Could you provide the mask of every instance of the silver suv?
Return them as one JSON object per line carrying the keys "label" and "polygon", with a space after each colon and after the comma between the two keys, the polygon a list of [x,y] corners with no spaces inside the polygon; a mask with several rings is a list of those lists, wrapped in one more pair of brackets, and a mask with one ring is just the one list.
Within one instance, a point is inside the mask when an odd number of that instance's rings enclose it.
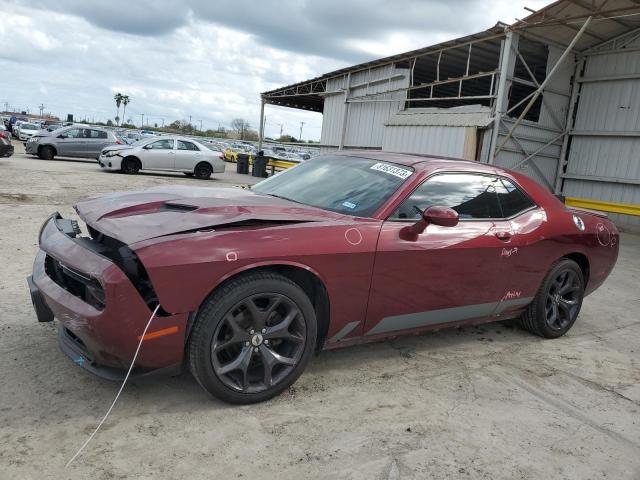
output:
{"label": "silver suv", "polygon": [[56,156],[71,157],[98,158],[102,149],[108,146],[122,143],[111,131],[97,127],[81,126],[74,125],[56,130],[52,132],[40,132],[30,138],[26,145],[26,154],[37,155],[40,159],[51,160]]}

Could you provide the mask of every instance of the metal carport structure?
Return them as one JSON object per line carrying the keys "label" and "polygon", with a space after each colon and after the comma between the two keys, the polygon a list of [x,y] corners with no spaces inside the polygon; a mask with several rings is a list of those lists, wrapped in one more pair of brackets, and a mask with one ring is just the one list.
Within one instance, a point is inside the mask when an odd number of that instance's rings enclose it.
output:
{"label": "metal carport structure", "polygon": [[[567,203],[608,211],[618,223],[640,227],[640,159],[636,153],[640,146],[640,2],[628,0],[559,0],[511,25],[499,24],[488,30],[432,46],[334,71],[311,80],[263,93],[261,107],[268,103],[323,112],[323,126],[321,142],[324,149],[365,148],[382,149],[385,130],[398,112],[427,107],[444,109],[473,105],[491,108],[491,126],[481,135],[476,154],[477,160],[523,171],[557,193],[567,196]],[[406,149],[415,153],[432,153],[417,144]]]}

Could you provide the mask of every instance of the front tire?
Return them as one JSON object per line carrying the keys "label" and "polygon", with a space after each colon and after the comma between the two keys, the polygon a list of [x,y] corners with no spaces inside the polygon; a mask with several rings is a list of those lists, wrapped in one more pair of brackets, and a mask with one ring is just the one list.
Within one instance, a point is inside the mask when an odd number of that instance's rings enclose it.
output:
{"label": "front tire", "polygon": [[584,295],[584,277],[582,271],[575,261],[566,258],[554,263],[544,280],[534,299],[519,321],[521,327],[535,334],[545,338],[557,338],[568,332],[575,322],[580,311]]}
{"label": "front tire", "polygon": [[52,146],[44,146],[39,150],[38,155],[40,159],[47,160],[53,160],[55,156],[55,152]]}
{"label": "front tire", "polygon": [[270,273],[252,273],[233,279],[205,300],[198,314],[188,344],[188,356],[191,373],[201,386],[212,395],[228,403],[249,404],[264,401],[279,394],[296,381],[309,361],[316,343],[317,327],[314,308],[306,294],[298,285],[281,275]]}
{"label": "front tire", "polygon": [[139,161],[135,158],[125,158],[122,162],[121,169],[122,173],[133,175],[138,174],[141,167]]}

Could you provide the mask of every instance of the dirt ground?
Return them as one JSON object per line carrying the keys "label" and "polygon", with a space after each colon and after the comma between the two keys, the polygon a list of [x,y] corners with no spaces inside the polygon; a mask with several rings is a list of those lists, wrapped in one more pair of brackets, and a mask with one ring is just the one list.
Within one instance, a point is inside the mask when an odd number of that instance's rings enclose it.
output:
{"label": "dirt ground", "polygon": [[[640,236],[623,234],[619,262],[606,284],[586,300],[576,326],[563,338],[549,342],[502,324],[443,331],[429,335],[328,352],[312,360],[308,369],[288,392],[266,403],[244,407],[228,406],[208,397],[189,375],[135,381],[127,386],[109,419],[81,457],[68,470],[63,467],[105,413],[119,386],[97,378],[73,364],[58,348],[54,324],[37,324],[24,278],[30,273],[39,227],[47,215],[58,209],[63,215],[72,215],[71,204],[79,198],[101,192],[171,183],[202,186],[203,182],[177,174],[127,176],[101,172],[94,162],[42,161],[19,153],[0,163],[0,479],[86,478],[105,479],[213,478],[440,479],[640,479]],[[228,172],[204,184],[231,186],[251,178]]]}

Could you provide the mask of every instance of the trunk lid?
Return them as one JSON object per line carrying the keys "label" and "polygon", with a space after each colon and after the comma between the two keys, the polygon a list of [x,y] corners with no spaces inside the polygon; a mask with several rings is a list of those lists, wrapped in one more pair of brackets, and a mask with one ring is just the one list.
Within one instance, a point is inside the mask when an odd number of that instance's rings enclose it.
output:
{"label": "trunk lid", "polygon": [[291,201],[256,193],[238,188],[211,188],[180,186],[163,186],[140,191],[124,192],[117,192],[86,199],[77,203],[75,208],[80,218],[97,231],[122,242],[128,245],[153,238],[202,229],[212,229],[242,222],[288,223],[299,222],[315,222],[337,220],[344,217],[344,215],[296,203]]}

